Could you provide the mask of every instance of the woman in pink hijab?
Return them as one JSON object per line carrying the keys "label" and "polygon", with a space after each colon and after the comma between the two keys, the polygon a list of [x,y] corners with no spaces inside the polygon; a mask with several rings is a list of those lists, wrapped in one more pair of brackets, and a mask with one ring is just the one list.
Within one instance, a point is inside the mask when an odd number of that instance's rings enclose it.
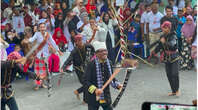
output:
{"label": "woman in pink hijab", "polygon": [[192,39],[193,35],[196,30],[195,31],[196,26],[194,22],[193,17],[190,15],[185,18],[187,19],[185,24],[183,25],[181,30],[182,34],[182,41],[183,47],[181,53],[181,55],[183,59],[181,63],[181,69],[185,70],[186,69],[190,70],[191,68],[192,70],[193,65],[193,61],[191,55],[191,51]]}

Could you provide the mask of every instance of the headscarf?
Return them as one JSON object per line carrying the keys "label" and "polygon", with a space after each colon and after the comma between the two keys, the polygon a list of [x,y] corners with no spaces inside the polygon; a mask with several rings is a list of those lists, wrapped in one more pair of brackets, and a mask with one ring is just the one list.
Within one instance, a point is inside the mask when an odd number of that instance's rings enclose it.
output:
{"label": "headscarf", "polygon": [[185,23],[182,27],[181,31],[185,37],[188,37],[193,36],[196,26],[194,22],[193,18],[191,15],[187,16],[186,20],[187,19],[191,19],[192,21],[192,23],[190,24]]}
{"label": "headscarf", "polygon": [[161,26],[161,28],[169,27],[167,28],[171,29],[171,22],[167,21],[163,22],[163,24]]}
{"label": "headscarf", "polygon": [[[54,34],[53,33],[53,38],[57,45],[61,42],[63,42],[65,45],[67,42],[66,37],[64,35],[62,29],[58,27],[57,29],[56,27]],[[59,38],[57,35],[57,34],[60,30],[60,34],[61,34]]]}

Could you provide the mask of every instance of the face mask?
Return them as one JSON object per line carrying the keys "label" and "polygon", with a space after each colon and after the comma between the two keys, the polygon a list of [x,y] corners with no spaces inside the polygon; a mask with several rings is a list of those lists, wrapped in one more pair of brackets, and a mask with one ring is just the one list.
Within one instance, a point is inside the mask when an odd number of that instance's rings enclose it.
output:
{"label": "face mask", "polygon": [[11,35],[8,36],[9,40],[10,39],[14,37]]}

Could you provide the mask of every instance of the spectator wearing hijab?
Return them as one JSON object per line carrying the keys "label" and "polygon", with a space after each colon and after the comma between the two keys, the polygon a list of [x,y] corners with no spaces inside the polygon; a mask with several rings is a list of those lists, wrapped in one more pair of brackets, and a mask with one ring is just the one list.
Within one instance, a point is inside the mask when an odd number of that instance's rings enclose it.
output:
{"label": "spectator wearing hijab", "polygon": [[54,34],[53,33],[53,38],[56,43],[59,47],[60,50],[64,49],[64,47],[67,42],[66,38],[63,33],[62,29],[59,27],[57,29],[56,27]]}
{"label": "spectator wearing hijab", "polygon": [[182,41],[183,47],[181,53],[181,55],[183,59],[181,63],[181,69],[185,70],[186,69],[190,70],[190,68],[191,70],[193,66],[191,54],[191,45],[194,32],[196,27],[193,19],[191,15],[190,15],[185,19],[187,19],[185,24],[183,25],[181,30],[182,34]]}

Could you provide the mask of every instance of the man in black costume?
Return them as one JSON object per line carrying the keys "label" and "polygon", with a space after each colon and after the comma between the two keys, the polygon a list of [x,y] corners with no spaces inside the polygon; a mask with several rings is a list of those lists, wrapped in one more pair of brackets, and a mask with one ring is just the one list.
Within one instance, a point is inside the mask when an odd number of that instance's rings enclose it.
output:
{"label": "man in black costume", "polygon": [[[65,71],[66,71],[68,66],[72,64],[73,62],[73,66],[80,82],[82,85],[81,87],[74,91],[74,92],[77,96],[78,99],[80,99],[79,94],[82,93],[83,93],[83,85],[84,79],[83,81],[84,70],[87,64],[91,59],[94,54],[95,51],[94,50],[93,46],[89,44],[84,44],[82,41],[82,35],[79,34],[75,36],[75,39],[74,37],[76,47],[74,49],[71,53],[67,60],[64,63],[62,68],[64,72]],[[86,102],[85,100],[85,96],[84,99],[85,103]]]}
{"label": "man in black costume", "polygon": [[17,73],[22,74],[28,74],[28,76],[32,77],[30,78],[36,79],[36,74],[32,72],[29,71],[25,72],[24,73],[23,67],[20,63],[26,59],[24,58],[20,58],[22,59],[15,60],[5,61],[1,61],[1,110],[6,110],[5,104],[6,105],[8,105],[9,109],[12,110],[18,110],[18,105],[17,107],[16,101],[14,97],[14,91],[11,84],[14,80],[16,77],[16,75]]}
{"label": "man in black costume", "polygon": [[[88,102],[88,110],[98,110],[101,105],[104,110],[113,110],[112,106],[111,105],[112,101],[111,100],[110,89],[108,85],[104,90],[104,91],[101,89],[102,87],[107,81],[113,73],[112,65],[111,64],[107,57],[108,53],[105,43],[106,42],[101,42],[95,41],[93,44],[94,47],[96,52],[96,58],[87,65],[87,68],[85,74],[85,86],[86,90],[85,90],[87,97],[86,95]],[[111,86],[117,89],[123,88],[122,87],[122,85],[114,78],[112,82],[111,81]],[[97,99],[96,96],[100,99],[99,100],[95,100]]]}

